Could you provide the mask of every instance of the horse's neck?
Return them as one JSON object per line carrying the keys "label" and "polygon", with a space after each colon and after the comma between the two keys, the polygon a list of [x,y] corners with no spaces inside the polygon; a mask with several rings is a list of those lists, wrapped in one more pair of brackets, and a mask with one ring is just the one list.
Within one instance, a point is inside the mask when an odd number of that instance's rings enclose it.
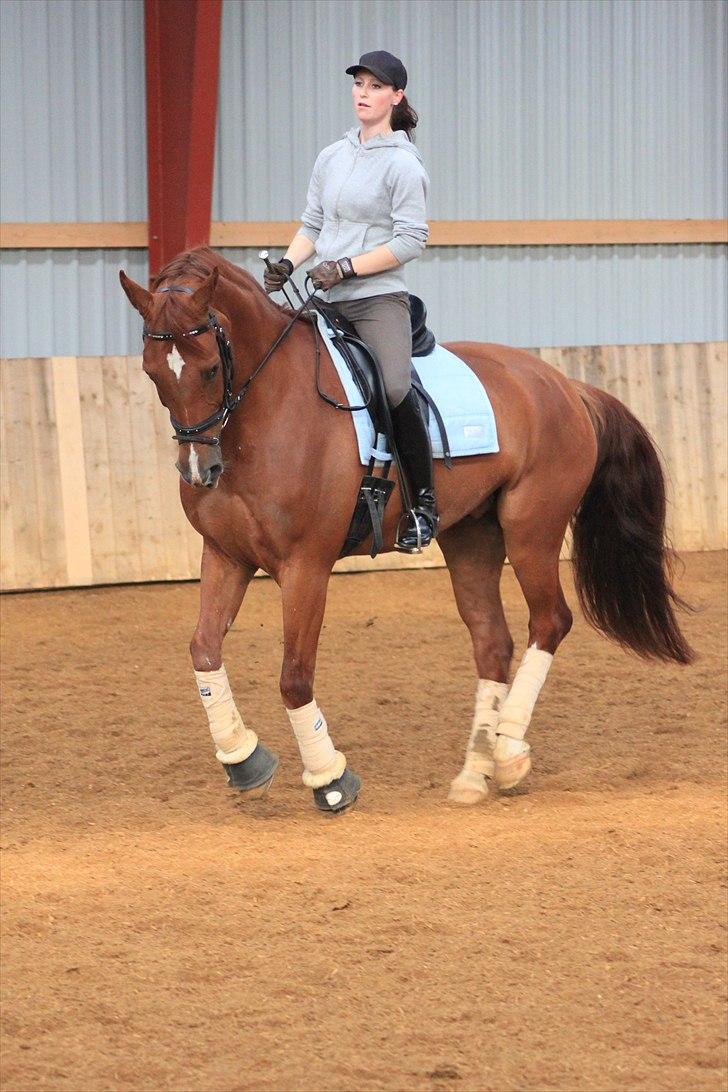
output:
{"label": "horse's neck", "polygon": [[215,302],[219,304],[231,322],[233,347],[236,364],[236,378],[242,385],[285,327],[285,318],[256,288],[243,283],[237,284],[222,280],[219,284]]}
{"label": "horse's neck", "polygon": [[297,321],[269,357],[269,352],[291,321],[291,317],[274,305],[255,287],[227,283],[216,295],[216,301],[231,321],[234,365],[233,394],[237,393],[268,357],[244,398],[245,410],[234,415],[236,429],[242,434],[251,430],[259,436],[261,420],[267,425],[280,417],[289,432],[298,434],[311,420],[310,412],[303,413],[303,408],[315,391],[312,366],[310,384],[296,382],[309,358],[313,366],[314,353],[308,339],[311,335],[308,324]]}

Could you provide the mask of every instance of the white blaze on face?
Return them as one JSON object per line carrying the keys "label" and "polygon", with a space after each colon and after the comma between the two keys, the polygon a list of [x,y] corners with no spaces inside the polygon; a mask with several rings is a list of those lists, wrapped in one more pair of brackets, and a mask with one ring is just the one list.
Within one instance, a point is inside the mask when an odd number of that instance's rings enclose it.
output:
{"label": "white blaze on face", "polygon": [[190,445],[189,466],[191,484],[195,485],[199,485],[202,481],[199,470],[199,459],[193,443]]}
{"label": "white blaze on face", "polygon": [[185,364],[184,360],[179,353],[177,347],[173,346],[172,351],[167,356],[167,363],[179,382],[182,370]]}

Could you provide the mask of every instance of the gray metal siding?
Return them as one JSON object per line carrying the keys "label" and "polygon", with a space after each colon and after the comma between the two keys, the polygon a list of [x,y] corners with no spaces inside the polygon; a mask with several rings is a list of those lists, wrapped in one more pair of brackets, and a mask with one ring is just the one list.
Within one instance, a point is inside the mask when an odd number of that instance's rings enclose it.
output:
{"label": "gray metal siding", "polygon": [[0,5],[0,74],[1,83],[0,128],[3,152],[0,162],[0,189],[3,221],[134,221],[146,219],[146,152],[143,50],[143,0],[3,0]]}
{"label": "gray metal siding", "polygon": [[[713,246],[626,247],[439,248],[426,251],[423,258],[409,266],[409,288],[426,300],[431,326],[440,340],[482,340],[518,345],[564,346],[725,340],[726,336],[726,248]],[[63,251],[4,252],[0,318],[4,357],[30,357],[92,355],[124,355],[140,351],[140,318],[129,306],[118,284],[119,267],[143,285],[147,277],[146,251]],[[225,255],[261,279],[261,264],[254,249],[224,249]]]}
{"label": "gray metal siding", "polygon": [[[346,64],[380,44],[403,56],[410,72],[410,96],[422,119],[416,135],[432,180],[430,215],[433,219],[713,218],[726,215],[726,5],[717,0],[224,0],[220,100],[213,216],[226,220],[295,219],[301,212],[311,165],[319,149],[339,136],[352,122]],[[2,218],[6,220],[140,220],[146,217],[143,36],[143,0],[4,0],[0,5],[2,108]],[[408,270],[411,288],[426,297],[437,335],[540,345],[721,340],[727,336],[725,247],[666,247],[434,248]],[[3,252],[3,356],[127,354],[138,350],[138,322],[116,284],[120,265],[144,282],[147,256],[141,251]],[[242,262],[258,267],[250,251]]]}
{"label": "gray metal siding", "polygon": [[131,308],[119,284],[118,271],[121,267],[138,283],[147,284],[147,255],[145,250],[59,250],[2,251],[2,290],[0,294],[0,326],[3,357],[32,357],[125,355],[141,352],[141,319]]}
{"label": "gray metal siding", "polygon": [[432,181],[429,212],[432,219],[575,219],[720,217],[727,215],[726,158],[726,30],[728,6],[720,0],[419,0],[275,0],[226,0],[224,8],[214,218],[224,220],[289,219],[300,216],[310,169],[318,151],[354,124],[346,67],[364,51],[384,45],[404,58],[409,74],[408,95],[421,117],[416,136]]}
{"label": "gray metal siding", "polygon": [[[439,340],[478,340],[517,345],[566,346],[613,344],[638,344],[726,339],[727,257],[728,247],[707,246],[440,248],[428,250],[420,260],[409,265],[408,288],[426,301],[429,323]],[[260,278],[262,265],[254,249],[225,249],[226,256]],[[303,288],[300,272],[296,278]]]}

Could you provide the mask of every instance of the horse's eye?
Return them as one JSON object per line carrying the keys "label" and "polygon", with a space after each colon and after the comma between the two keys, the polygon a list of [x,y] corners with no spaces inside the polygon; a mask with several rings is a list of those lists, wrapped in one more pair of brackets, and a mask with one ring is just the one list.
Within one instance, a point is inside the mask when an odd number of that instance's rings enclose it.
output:
{"label": "horse's eye", "polygon": [[205,379],[209,381],[214,379],[218,373],[219,369],[219,365],[216,364],[208,369],[205,373]]}

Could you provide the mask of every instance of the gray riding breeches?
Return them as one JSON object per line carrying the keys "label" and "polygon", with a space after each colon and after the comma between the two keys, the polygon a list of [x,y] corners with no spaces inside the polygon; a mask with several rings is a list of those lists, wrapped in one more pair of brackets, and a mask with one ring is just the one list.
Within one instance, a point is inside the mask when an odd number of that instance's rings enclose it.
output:
{"label": "gray riding breeches", "polygon": [[353,324],[359,337],[373,348],[381,366],[387,396],[390,406],[395,407],[400,404],[410,390],[411,382],[412,339],[409,297],[407,292],[397,292],[350,300],[339,301],[327,305]]}

